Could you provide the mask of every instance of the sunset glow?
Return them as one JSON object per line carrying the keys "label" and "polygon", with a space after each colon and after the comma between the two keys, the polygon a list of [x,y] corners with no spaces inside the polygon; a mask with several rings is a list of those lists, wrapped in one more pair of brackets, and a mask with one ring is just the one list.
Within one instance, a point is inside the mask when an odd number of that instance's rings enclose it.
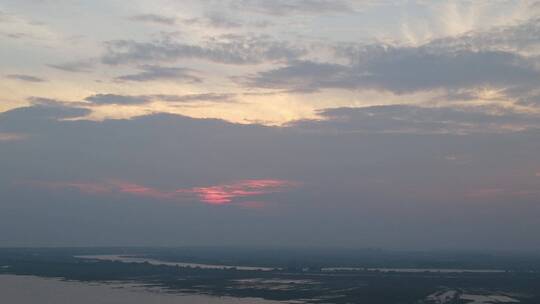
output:
{"label": "sunset glow", "polygon": [[193,188],[188,190],[179,190],[180,193],[194,193],[198,195],[201,201],[213,204],[227,204],[238,198],[257,196],[277,192],[281,192],[288,188],[294,187],[298,184],[289,181],[277,180],[245,180],[229,184],[222,184],[214,186]]}
{"label": "sunset glow", "polygon": [[[86,194],[95,195],[104,195],[127,194],[138,197],[169,201],[182,202],[186,201],[191,198],[195,198],[201,202],[213,205],[224,205],[234,203],[240,199],[252,197],[259,197],[273,193],[285,192],[297,187],[299,183],[284,180],[266,179],[254,180],[243,180],[235,182],[203,187],[185,188],[181,188],[170,191],[161,190],[123,181],[112,180],[105,182],[88,183],[64,182],[28,182],[23,185],[48,189],[52,191],[64,191],[70,189],[74,189]],[[262,207],[262,203],[246,202],[239,202],[242,207]]]}
{"label": "sunset glow", "polygon": [[7,244],[120,244],[126,238],[138,245],[132,232],[139,228],[143,244],[253,244],[360,247],[369,248],[454,248],[539,249],[540,207],[540,0],[129,0],[0,0],[0,232],[0,245]]}

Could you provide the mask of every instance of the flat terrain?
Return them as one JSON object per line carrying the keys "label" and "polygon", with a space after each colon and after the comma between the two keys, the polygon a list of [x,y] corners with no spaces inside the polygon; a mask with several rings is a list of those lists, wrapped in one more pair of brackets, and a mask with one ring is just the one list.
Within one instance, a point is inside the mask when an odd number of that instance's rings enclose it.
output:
{"label": "flat terrain", "polygon": [[[114,249],[0,249],[0,274],[23,275],[60,278],[84,282],[133,283],[157,288],[172,293],[221,296],[240,298],[257,298],[276,301],[307,303],[368,303],[372,304],[409,303],[527,303],[540,303],[540,274],[535,267],[537,260],[533,257],[505,256],[488,258],[475,255],[455,255],[449,260],[449,255],[435,254],[416,256],[410,253],[382,253],[374,254],[369,252],[305,255],[304,260],[296,253],[284,251],[281,256],[274,258],[248,251],[235,252],[198,249]],[[344,261],[351,263],[349,268],[342,265]],[[525,265],[529,265],[531,269],[525,270]],[[259,267],[253,264],[259,260]]]}

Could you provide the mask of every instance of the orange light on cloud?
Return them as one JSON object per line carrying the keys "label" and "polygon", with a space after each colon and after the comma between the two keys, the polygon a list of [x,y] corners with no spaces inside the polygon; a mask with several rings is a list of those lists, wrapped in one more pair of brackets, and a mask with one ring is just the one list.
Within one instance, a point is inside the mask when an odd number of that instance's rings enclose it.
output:
{"label": "orange light on cloud", "polygon": [[204,203],[214,205],[221,205],[234,204],[248,208],[260,208],[265,204],[261,202],[251,203],[241,201],[237,201],[238,199],[261,196],[267,194],[283,192],[299,185],[297,182],[273,179],[257,179],[253,180],[242,180],[234,182],[202,187],[182,188],[171,191],[166,191],[137,184],[116,180],[110,180],[103,182],[89,183],[91,182],[37,182],[25,183],[34,186],[56,191],[67,189],[74,189],[83,193],[93,195],[112,195],[116,193],[161,200],[176,201],[184,201],[188,198],[193,197]]}

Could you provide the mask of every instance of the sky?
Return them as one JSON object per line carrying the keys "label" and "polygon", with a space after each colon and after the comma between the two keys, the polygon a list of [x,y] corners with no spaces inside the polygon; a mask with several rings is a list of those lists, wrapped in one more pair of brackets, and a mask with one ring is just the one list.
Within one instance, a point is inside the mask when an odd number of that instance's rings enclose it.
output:
{"label": "sky", "polygon": [[537,235],[540,225],[540,2],[533,1],[319,0],[136,0],[130,1],[0,0],[0,246],[270,246],[477,250],[540,250]]}

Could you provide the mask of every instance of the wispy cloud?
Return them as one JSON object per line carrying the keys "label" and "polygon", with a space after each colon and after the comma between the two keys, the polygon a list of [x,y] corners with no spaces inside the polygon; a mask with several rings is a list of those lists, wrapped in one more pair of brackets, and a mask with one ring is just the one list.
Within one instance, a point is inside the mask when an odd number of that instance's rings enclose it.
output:
{"label": "wispy cloud", "polygon": [[540,128],[540,119],[538,114],[515,112],[508,109],[496,107],[468,106],[456,107],[426,107],[411,105],[387,105],[356,108],[343,108],[325,109],[318,112],[323,120],[300,120],[289,125],[306,130],[322,132],[367,133],[407,133],[430,134],[463,134],[486,133],[502,133],[526,130],[535,130]]}
{"label": "wispy cloud", "polygon": [[94,104],[102,105],[105,104],[128,105],[142,104],[147,102],[150,100],[144,96],[129,96],[113,94],[97,94],[90,96],[86,97],[85,100]]}
{"label": "wispy cloud", "polygon": [[274,40],[268,36],[246,35],[227,35],[222,37],[218,37],[196,44],[189,44],[167,40],[154,42],[141,42],[130,40],[119,40],[109,41],[105,43],[106,52],[102,58],[103,63],[113,65],[132,63],[157,62],[173,62],[183,58],[202,59],[213,62],[229,64],[255,64],[270,61],[285,61],[294,59],[306,53],[304,49],[287,42]]}
{"label": "wispy cloud", "polygon": [[142,15],[138,15],[130,17],[129,19],[133,21],[141,22],[152,23],[171,26],[176,24],[176,18],[162,15],[154,14],[140,14]]}
{"label": "wispy cloud", "polygon": [[28,40],[45,42],[58,41],[61,36],[51,28],[42,22],[38,22],[26,16],[7,12],[0,10],[0,36],[4,36],[13,39],[26,39]]}
{"label": "wispy cloud", "polygon": [[214,14],[207,14],[206,16],[197,18],[191,18],[183,20],[183,24],[184,23],[188,25],[193,25],[208,26],[216,28],[225,28],[223,29],[237,28],[242,26],[242,23],[239,21],[229,17],[222,14],[212,13]]}
{"label": "wispy cloud", "polygon": [[201,78],[195,75],[195,70],[190,68],[176,67],[166,67],[151,65],[143,65],[138,68],[142,71],[137,73],[119,76],[114,79],[121,81],[133,81],[140,82],[162,80],[170,80],[181,81],[189,83],[195,83],[202,82]]}
{"label": "wispy cloud", "polygon": [[9,74],[11,75],[6,75],[6,78],[11,79],[23,81],[28,82],[35,82],[33,83],[45,82],[46,80],[42,78],[30,75],[22,74]]}
{"label": "wispy cloud", "polygon": [[355,52],[354,58],[356,62],[350,65],[344,65],[325,62],[303,61],[292,61],[286,66],[259,73],[245,79],[244,83],[248,86],[253,87],[312,92],[324,89],[335,88],[351,90],[360,89],[372,89],[400,94],[404,93],[440,89],[447,89],[468,88],[478,86],[508,87],[540,82],[540,72],[534,66],[534,60],[511,53],[486,51],[486,52],[465,51],[465,50],[442,52],[436,50],[417,48],[396,48],[379,46]]}
{"label": "wispy cloud", "polygon": [[260,203],[252,203],[241,200],[246,198],[259,197],[274,193],[278,193],[287,191],[298,186],[299,182],[275,179],[247,179],[233,182],[207,186],[187,188],[180,188],[167,191],[138,184],[119,180],[109,180],[102,182],[29,182],[23,184],[29,186],[48,189],[54,191],[61,191],[69,189],[73,189],[85,194],[94,195],[103,195],[126,194],[138,197],[179,202],[187,201],[194,199],[207,204],[216,205],[239,204],[244,207],[253,205],[254,206],[261,207]]}
{"label": "wispy cloud", "polygon": [[189,189],[180,189],[176,191],[179,193],[183,193],[196,194],[202,202],[217,205],[228,204],[239,198],[242,198],[256,196],[277,192],[282,192],[286,189],[297,185],[297,183],[283,180],[265,179],[263,180],[243,180],[236,182],[204,187],[197,187]]}
{"label": "wispy cloud", "polygon": [[91,69],[95,66],[96,62],[93,60],[82,60],[80,61],[73,61],[55,64],[48,64],[49,67],[67,72],[78,73],[83,73],[91,71]]}
{"label": "wispy cloud", "polygon": [[17,141],[26,139],[28,137],[24,134],[12,133],[4,133],[0,132],[0,142]]}
{"label": "wispy cloud", "polygon": [[222,102],[234,102],[235,94],[229,93],[203,93],[199,94],[175,95],[160,94],[154,95],[149,96],[154,99],[163,101],[172,102],[183,102],[181,103],[197,102],[201,101],[206,102],[215,102],[213,103]]}
{"label": "wispy cloud", "polygon": [[263,0],[241,0],[232,2],[232,8],[237,9],[247,10],[258,13],[279,16],[295,14],[312,14],[335,13],[353,12],[355,10],[348,1],[338,0],[286,0],[288,1],[280,0],[267,1]]}

